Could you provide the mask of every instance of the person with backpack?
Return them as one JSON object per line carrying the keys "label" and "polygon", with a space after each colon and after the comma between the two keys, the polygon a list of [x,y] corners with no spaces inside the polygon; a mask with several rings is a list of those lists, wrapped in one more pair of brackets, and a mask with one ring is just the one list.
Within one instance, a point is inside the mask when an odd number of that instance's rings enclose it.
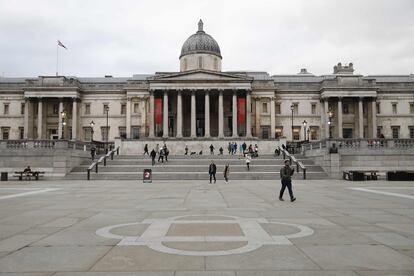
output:
{"label": "person with backpack", "polygon": [[292,187],[292,182],[291,178],[294,172],[294,168],[290,168],[290,163],[289,159],[284,161],[285,166],[281,168],[280,172],[281,182],[282,186],[280,191],[279,198],[280,201],[284,201],[283,198],[283,194],[287,186],[290,196],[291,202],[294,202],[296,199],[293,194]]}

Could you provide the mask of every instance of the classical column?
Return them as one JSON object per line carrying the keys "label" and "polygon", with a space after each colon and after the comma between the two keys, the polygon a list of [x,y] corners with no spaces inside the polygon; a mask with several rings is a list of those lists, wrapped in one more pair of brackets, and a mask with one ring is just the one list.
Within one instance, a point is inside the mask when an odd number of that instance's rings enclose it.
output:
{"label": "classical column", "polygon": [[163,100],[163,138],[167,138],[168,136],[168,95],[167,90],[164,91]]}
{"label": "classical column", "polygon": [[127,95],[126,110],[126,138],[128,139],[132,138],[131,135],[131,97],[128,97]]}
{"label": "classical column", "polygon": [[183,137],[182,132],[182,92],[179,90],[177,93],[177,132],[176,136],[177,138],[181,138]]}
{"label": "classical column", "polygon": [[204,136],[208,138],[209,136],[210,138],[210,95],[208,90],[206,90],[205,93],[205,134]]}
{"label": "classical column", "polygon": [[373,98],[372,103],[372,138],[380,138],[378,137],[377,136],[377,116],[376,103],[375,98]]}
{"label": "classical column", "polygon": [[321,115],[320,122],[320,133],[321,139],[325,139],[328,137],[325,137],[325,121],[326,113],[323,102],[321,100],[320,105],[320,117]]}
{"label": "classical column", "polygon": [[260,132],[261,128],[261,116],[260,101],[260,97],[255,96],[255,123],[256,137],[259,137]]}
{"label": "classical column", "polygon": [[149,121],[148,119],[149,125],[149,133],[148,137],[150,138],[154,138],[154,92],[152,89],[150,92],[150,100]]}
{"label": "classical column", "polygon": [[63,128],[61,127],[63,127],[62,120],[63,104],[63,98],[60,98],[59,101],[59,109],[58,114],[59,112],[58,123],[58,135],[59,139],[63,139],[65,137],[62,137]]}
{"label": "classical column", "polygon": [[342,111],[342,98],[338,98],[338,138],[343,138],[343,128]]}
{"label": "classical column", "polygon": [[358,116],[359,122],[359,138],[364,138],[364,134],[363,132],[364,128],[363,123],[363,103],[362,98],[359,98],[358,102],[358,106],[359,118]]}
{"label": "classical column", "polygon": [[330,138],[329,132],[330,133],[329,117],[327,113],[329,112],[329,104],[328,99],[325,99],[324,103],[325,121],[325,138],[328,139]]}
{"label": "classical column", "polygon": [[38,106],[37,123],[37,139],[39,139],[39,140],[43,138],[42,135],[42,128],[43,114],[43,110],[42,106],[43,106],[42,98],[39,98],[38,101]]}
{"label": "classical column", "polygon": [[234,138],[238,137],[237,119],[237,91],[235,90],[233,91],[232,104],[232,117],[233,115],[232,122],[232,137]]}
{"label": "classical column", "polygon": [[194,138],[196,137],[196,103],[195,90],[191,91],[191,137]]}
{"label": "classical column", "polygon": [[223,121],[224,117],[223,104],[223,90],[221,90],[219,91],[218,108],[218,126],[219,130],[218,131],[218,137],[220,138],[224,138],[224,128]]}
{"label": "classical column", "polygon": [[77,99],[75,98],[73,98],[72,109],[72,140],[76,140],[77,138],[77,104]]}
{"label": "classical column", "polygon": [[273,139],[275,138],[275,102],[274,97],[271,97],[270,106],[270,129],[271,127],[270,134],[270,138]]}
{"label": "classical column", "polygon": [[248,90],[246,92],[246,114],[246,136],[247,138],[251,138],[252,137],[251,130],[251,113],[252,115],[251,106],[251,92],[252,91]]}
{"label": "classical column", "polygon": [[29,102],[28,98],[25,98],[25,102],[24,119],[24,139],[28,139],[29,123]]}

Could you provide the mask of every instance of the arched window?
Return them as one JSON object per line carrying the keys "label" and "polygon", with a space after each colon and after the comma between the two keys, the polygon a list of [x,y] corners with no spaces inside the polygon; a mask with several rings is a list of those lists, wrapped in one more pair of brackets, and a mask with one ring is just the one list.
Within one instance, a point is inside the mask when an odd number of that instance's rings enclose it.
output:
{"label": "arched window", "polygon": [[198,68],[201,69],[203,68],[203,61],[201,56],[199,57],[198,58]]}
{"label": "arched window", "polygon": [[218,70],[218,62],[217,58],[214,58],[214,69],[217,70]]}

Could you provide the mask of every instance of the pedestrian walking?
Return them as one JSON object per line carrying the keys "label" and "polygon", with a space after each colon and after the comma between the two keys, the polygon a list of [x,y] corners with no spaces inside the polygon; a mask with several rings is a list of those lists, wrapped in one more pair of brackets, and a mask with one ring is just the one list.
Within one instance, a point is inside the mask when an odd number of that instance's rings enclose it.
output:
{"label": "pedestrian walking", "polygon": [[156,165],[155,164],[156,152],[153,148],[150,154],[150,156],[152,160],[152,166]]}
{"label": "pedestrian walking", "polygon": [[145,144],[144,148],[144,152],[143,155],[147,154],[148,155],[149,155],[148,148],[148,144]]}
{"label": "pedestrian walking", "polygon": [[234,154],[237,154],[237,147],[238,147],[236,142],[235,141],[233,150]]}
{"label": "pedestrian walking", "polygon": [[209,148],[210,148],[210,154],[213,155],[214,155],[214,149],[215,149],[213,145],[211,144]]}
{"label": "pedestrian walking", "polygon": [[219,155],[223,155],[223,149],[221,146],[219,149]]}
{"label": "pedestrian walking", "polygon": [[229,163],[226,163],[223,174],[224,174],[225,183],[228,183],[229,171]]}
{"label": "pedestrian walking", "polygon": [[280,172],[281,182],[282,186],[280,191],[279,198],[280,201],[284,201],[283,198],[283,194],[287,186],[290,196],[291,202],[294,202],[296,199],[293,194],[292,187],[292,182],[291,178],[294,172],[294,168],[290,168],[290,163],[289,159],[284,161],[285,166],[281,168]]}
{"label": "pedestrian walking", "polygon": [[188,149],[189,151],[187,144],[185,147],[185,155],[188,155]]}
{"label": "pedestrian walking", "polygon": [[250,154],[246,154],[245,156],[245,160],[248,172],[250,170],[250,166],[251,158]]}
{"label": "pedestrian walking", "polygon": [[232,150],[232,143],[229,142],[228,145],[228,154],[231,154]]}
{"label": "pedestrian walking", "polygon": [[209,164],[209,169],[208,173],[209,171],[210,182],[211,184],[212,178],[214,179],[214,183],[216,183],[216,171],[217,169],[215,164],[213,160],[212,159],[210,166]]}
{"label": "pedestrian walking", "polygon": [[244,156],[245,156],[247,147],[247,145],[245,142],[242,144],[241,151],[243,155]]}
{"label": "pedestrian walking", "polygon": [[91,158],[93,162],[95,157],[96,151],[96,149],[93,145],[90,150]]}
{"label": "pedestrian walking", "polygon": [[168,162],[169,149],[168,149],[166,145],[164,145],[164,151],[165,161]]}
{"label": "pedestrian walking", "polygon": [[158,163],[159,163],[161,159],[162,163],[164,163],[164,157],[165,153],[163,148],[162,147],[159,151]]}

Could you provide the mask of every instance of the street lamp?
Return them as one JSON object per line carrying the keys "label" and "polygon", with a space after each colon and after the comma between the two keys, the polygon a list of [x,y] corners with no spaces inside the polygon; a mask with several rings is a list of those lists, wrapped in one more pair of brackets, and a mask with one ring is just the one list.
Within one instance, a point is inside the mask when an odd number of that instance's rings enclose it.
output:
{"label": "street lamp", "polygon": [[95,123],[92,121],[90,122],[91,132],[91,142],[93,142],[94,127]]}
{"label": "street lamp", "polygon": [[106,113],[106,136],[105,151],[107,155],[108,152],[108,147],[107,147],[109,136],[108,121],[109,110],[109,106],[107,105],[105,109]]}
{"label": "street lamp", "polygon": [[307,132],[307,140],[310,141],[310,127],[308,127]]}
{"label": "street lamp", "polygon": [[290,108],[291,108],[291,129],[292,137],[292,141],[294,140],[293,137],[294,136],[293,132],[294,128],[293,123],[293,115],[295,106],[293,103]]}
{"label": "street lamp", "polygon": [[305,120],[303,121],[303,125],[304,129],[303,127],[304,133],[304,141],[308,140],[306,138],[306,131],[307,121]]}
{"label": "street lamp", "polygon": [[66,124],[66,113],[67,112],[63,111],[61,113],[62,124],[62,128],[61,137],[60,139],[64,139],[64,128]]}
{"label": "street lamp", "polygon": [[329,110],[328,115],[329,119],[328,123],[329,129],[329,136],[330,140],[332,137],[331,121],[332,122],[331,120],[333,116],[333,114],[332,110]]}

